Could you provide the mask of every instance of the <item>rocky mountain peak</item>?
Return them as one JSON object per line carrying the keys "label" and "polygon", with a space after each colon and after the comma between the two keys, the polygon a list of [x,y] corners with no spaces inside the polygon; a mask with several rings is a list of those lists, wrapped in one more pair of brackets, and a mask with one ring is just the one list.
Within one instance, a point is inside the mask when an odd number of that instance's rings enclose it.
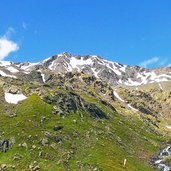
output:
{"label": "rocky mountain peak", "polygon": [[64,53],[54,55],[40,62],[36,63],[24,62],[26,63],[16,63],[1,61],[0,64],[0,75],[3,76],[16,78],[22,75],[28,74],[32,71],[36,71],[41,73],[43,81],[50,72],[54,74],[61,73],[74,72],[72,71],[82,72],[90,75],[94,75],[96,77],[108,82],[109,84],[114,85],[134,86],[138,86],[150,83],[167,81],[171,81],[171,67],[153,69],[151,70],[147,69],[137,66],[133,66],[125,65],[115,62],[109,61],[104,59],[99,56],[93,55],[73,55],[67,52],[62,52]]}

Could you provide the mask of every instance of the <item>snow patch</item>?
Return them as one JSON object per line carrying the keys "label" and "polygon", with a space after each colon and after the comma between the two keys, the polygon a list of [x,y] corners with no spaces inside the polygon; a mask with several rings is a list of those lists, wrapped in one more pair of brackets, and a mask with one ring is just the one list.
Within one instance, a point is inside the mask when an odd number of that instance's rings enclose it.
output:
{"label": "snow patch", "polygon": [[[120,97],[116,91],[113,92],[113,93],[116,98],[120,100],[120,101],[125,103],[125,100],[124,100]],[[126,105],[132,110],[138,112],[138,110],[133,107],[129,104]]]}
{"label": "snow patch", "polygon": [[91,55],[92,58],[97,58],[99,56],[95,55]]}
{"label": "snow patch", "polygon": [[12,63],[8,61],[0,61],[0,66],[5,66],[3,67],[10,66]]}
{"label": "snow patch", "polygon": [[123,84],[123,82],[120,78],[118,81],[119,84]]}
{"label": "snow patch", "polygon": [[6,102],[13,104],[16,104],[20,101],[22,101],[26,99],[27,97],[22,94],[14,94],[5,92],[5,98]]}
{"label": "snow patch", "polygon": [[25,71],[22,73],[28,74],[31,72],[29,71]]}
{"label": "snow patch", "polygon": [[125,85],[130,86],[138,86],[142,84],[143,83],[140,83],[136,81],[134,81],[129,78],[128,79],[126,82],[124,82]]}
{"label": "snow patch", "polygon": [[114,71],[116,74],[117,75],[122,75],[120,71],[118,70],[114,70]]}
{"label": "snow patch", "polygon": [[41,73],[42,79],[45,84],[46,79],[45,78],[45,74]]}
{"label": "snow patch", "polygon": [[26,71],[30,71],[32,68],[33,67],[38,64],[40,63],[29,63],[29,64],[25,66],[21,66],[20,68]]}
{"label": "snow patch", "polygon": [[40,72],[42,79],[42,80],[45,84],[46,79],[45,78],[45,74],[40,71],[42,70],[37,70]]}
{"label": "snow patch", "polygon": [[118,94],[115,90],[113,93],[116,98],[123,102],[125,102]]}
{"label": "snow patch", "polygon": [[17,77],[13,75],[9,75],[2,71],[0,71],[0,75],[5,77],[16,78],[17,78]]}
{"label": "snow patch", "polygon": [[63,54],[59,54],[56,56],[60,57],[63,57]]}
{"label": "snow patch", "polygon": [[127,104],[128,107],[133,110],[137,112],[139,111],[133,107],[129,104]]}
{"label": "snow patch", "polygon": [[[128,80],[124,82],[125,85],[130,86],[135,86],[144,85],[148,83],[152,83],[156,82],[158,83],[166,81],[171,81],[171,77],[170,75],[162,74],[158,75],[154,72],[149,72],[143,71],[145,72],[139,73],[137,74],[137,78],[141,81],[137,82],[139,81],[134,81],[130,78],[128,78]],[[162,90],[163,88],[159,85]]]}
{"label": "snow patch", "polygon": [[115,73],[117,73],[115,74],[121,76],[122,75],[118,68],[114,65],[117,63],[106,61],[108,60],[104,60],[103,66],[104,65]]}
{"label": "snow patch", "polygon": [[167,129],[171,129],[171,125],[167,125],[166,127]]}
{"label": "snow patch", "polygon": [[19,72],[20,71],[15,68],[11,66],[7,67],[7,68],[10,72],[15,73]]}
{"label": "snow patch", "polygon": [[45,59],[42,61],[44,63],[51,59],[51,57],[49,57]]}
{"label": "snow patch", "polygon": [[163,87],[162,87],[161,83],[158,83],[160,89],[163,91]]}
{"label": "snow patch", "polygon": [[53,61],[49,66],[48,68],[51,70],[53,70],[54,66],[55,68],[54,63],[56,61]]}
{"label": "snow patch", "polygon": [[73,68],[77,68],[77,66],[84,65],[93,65],[93,63],[92,59],[88,58],[90,59],[84,59],[84,57],[81,57],[81,59],[76,59],[75,57],[71,57],[70,60],[70,64],[72,67]]}
{"label": "snow patch", "polygon": [[91,68],[92,72],[93,70],[94,76],[98,78],[98,76],[99,70],[98,72],[94,70],[96,69],[95,68]]}
{"label": "snow patch", "polygon": [[126,70],[127,66],[125,65],[123,65],[120,69],[121,71],[126,72]]}
{"label": "snow patch", "polygon": [[65,68],[68,72],[72,72],[73,69],[71,65],[67,62],[66,62],[63,64]]}

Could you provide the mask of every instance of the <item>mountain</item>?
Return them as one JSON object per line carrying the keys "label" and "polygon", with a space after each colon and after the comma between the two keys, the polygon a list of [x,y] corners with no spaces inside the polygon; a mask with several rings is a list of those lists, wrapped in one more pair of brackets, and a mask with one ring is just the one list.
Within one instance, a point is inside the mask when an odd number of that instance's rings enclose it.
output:
{"label": "mountain", "polygon": [[62,54],[56,55],[46,59],[41,62],[35,63],[23,63],[1,62],[0,65],[1,69],[0,74],[3,76],[16,77],[34,70],[41,72],[46,73],[46,71],[50,71],[56,73],[63,73],[70,72],[74,71],[83,72],[87,74],[91,74],[98,78],[102,79],[113,85],[117,85],[136,86],[142,85],[155,82],[170,81],[171,79],[171,67],[154,69],[150,70],[137,66],[133,66],[123,65],[116,62],[111,62],[101,58],[101,57],[93,55],[93,56],[89,55],[85,56],[76,55],[74,56],[68,53],[64,53]]}
{"label": "mountain", "polygon": [[[171,92],[170,88],[171,78],[171,67],[159,68],[150,70],[136,66],[130,66],[108,61],[98,56],[90,55],[86,56],[72,55],[68,53],[64,53],[56,55],[37,63],[17,63],[1,61],[0,66],[0,146],[1,151],[0,155],[0,170],[50,170],[60,170],[111,171],[115,170],[120,171],[125,170],[130,171],[148,171],[157,170],[157,166],[163,170],[170,169],[171,165],[169,148],[160,154],[160,149],[170,144],[171,119],[170,115],[171,111]],[[9,142],[9,148],[2,144]]]}
{"label": "mountain", "polygon": [[65,52],[65,53],[53,56],[46,59],[41,62],[35,63],[23,63],[1,62],[0,65],[1,68],[0,73],[3,76],[15,77],[20,76],[34,70],[44,73],[42,74],[45,78],[42,79],[46,79],[46,73],[48,71],[55,73],[63,73],[75,71],[82,72],[88,74],[94,75],[94,76],[103,80],[113,85],[117,85],[136,86],[142,85],[150,83],[167,81],[171,81],[171,67],[154,69],[150,70],[137,66],[133,66],[123,65],[118,63],[105,60],[98,56],[93,55],[93,56],[89,55],[85,56],[75,55],[70,54]]}

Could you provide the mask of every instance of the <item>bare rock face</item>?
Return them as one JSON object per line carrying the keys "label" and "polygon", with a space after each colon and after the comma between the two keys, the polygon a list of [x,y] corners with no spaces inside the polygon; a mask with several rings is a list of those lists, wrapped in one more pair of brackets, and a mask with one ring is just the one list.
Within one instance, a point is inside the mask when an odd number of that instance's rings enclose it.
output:
{"label": "bare rock face", "polygon": [[54,110],[53,112],[57,114],[64,115],[72,113],[70,112],[75,112],[77,111],[79,106],[82,106],[81,98],[77,95],[71,93],[69,94],[65,94],[61,93],[59,94],[58,94],[54,96],[49,99],[47,99],[47,102],[51,104],[55,104]]}
{"label": "bare rock face", "polygon": [[[50,98],[48,98],[44,100],[49,103],[54,105],[53,108],[53,114],[57,114],[62,116],[63,115],[67,115],[73,112],[74,113],[81,109],[84,111],[85,111],[90,114],[90,116],[94,118],[107,119],[108,117],[106,113],[102,111],[99,107],[94,104],[89,103],[84,100],[78,95],[70,92],[71,93],[65,94],[63,93],[57,94],[49,99]],[[116,111],[113,107],[112,110]],[[56,129],[60,128],[58,127],[54,129]]]}
{"label": "bare rock face", "polygon": [[90,113],[90,117],[91,116],[94,118],[107,119],[108,117],[105,112],[104,112],[94,104],[86,104],[85,106],[86,110]]}
{"label": "bare rock face", "polygon": [[28,81],[37,81],[42,82],[42,78],[41,73],[35,70],[31,71],[28,75],[27,73],[24,77],[23,75],[23,80]]}

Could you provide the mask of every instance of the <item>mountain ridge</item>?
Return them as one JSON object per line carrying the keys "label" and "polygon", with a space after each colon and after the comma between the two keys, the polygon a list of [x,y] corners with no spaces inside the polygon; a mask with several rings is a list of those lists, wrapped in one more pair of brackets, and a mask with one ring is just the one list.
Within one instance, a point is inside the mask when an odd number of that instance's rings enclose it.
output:
{"label": "mountain ridge", "polygon": [[158,68],[152,69],[146,69],[139,66],[134,66],[124,65],[119,63],[106,60],[99,56],[93,55],[88,55],[84,56],[78,55],[72,55],[66,52],[52,56],[43,60],[43,61],[35,63],[26,62],[22,63],[16,63],[1,61],[0,64],[0,74],[3,76],[10,76],[16,78],[18,74],[20,75],[27,74],[34,70],[42,73],[46,76],[46,72],[59,73],[63,73],[75,71],[82,72],[89,74],[108,82],[112,85],[134,86],[138,86],[150,83],[167,81],[171,81],[171,67]]}

